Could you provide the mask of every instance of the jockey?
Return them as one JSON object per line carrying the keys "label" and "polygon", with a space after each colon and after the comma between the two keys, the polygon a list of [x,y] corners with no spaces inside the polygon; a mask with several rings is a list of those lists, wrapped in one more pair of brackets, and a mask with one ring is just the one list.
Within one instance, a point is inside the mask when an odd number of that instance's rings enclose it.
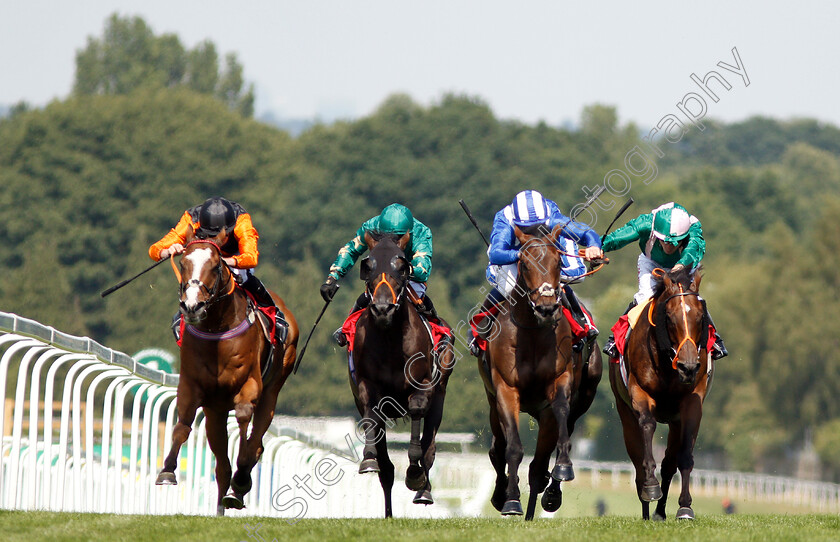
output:
{"label": "jockey", "polygon": [[[358,259],[367,249],[364,239],[366,232],[375,232],[402,235],[410,232],[410,239],[405,251],[406,258],[410,261],[411,269],[409,283],[417,297],[422,300],[422,305],[417,306],[419,312],[430,319],[437,319],[437,315],[431,299],[426,294],[426,282],[432,269],[432,234],[429,228],[414,217],[408,208],[398,203],[393,203],[382,210],[381,214],[364,222],[357,231],[355,237],[339,250],[337,258],[330,268],[329,274],[319,290],[325,301],[330,301],[338,289],[338,280],[350,270]],[[371,299],[366,290],[357,299],[350,313],[367,307]],[[346,345],[346,339],[340,328],[332,335],[340,346]]]}
{"label": "jockey", "polygon": [[[641,249],[637,264],[639,289],[625,314],[634,306],[645,302],[652,297],[656,280],[651,273],[656,268],[661,268],[666,271],[678,271],[687,267],[693,275],[705,254],[705,242],[700,221],[679,204],[669,202],[653,210],[649,213],[641,215],[606,236],[603,243],[603,250],[607,252],[617,250],[637,240]],[[716,332],[712,359],[716,360],[728,355],[722,339]],[[614,358],[618,358],[614,337],[611,335],[603,350],[607,354]],[[707,311],[707,317],[712,321]]]}
{"label": "jockey", "polygon": [[[498,211],[495,216],[488,251],[489,262],[486,273],[487,280],[494,286],[482,305],[482,310],[486,311],[509,296],[516,284],[520,244],[514,232],[515,226],[527,234],[539,228],[549,231],[559,224],[563,226],[556,246],[566,254],[577,254],[577,243],[587,246],[584,257],[586,261],[603,258],[600,238],[592,229],[565,216],[554,201],[546,199],[536,190],[526,190],[517,194],[511,204]],[[587,331],[585,341],[590,342],[599,334],[590,315],[585,311],[571,288],[566,283],[563,288],[570,305],[573,316]],[[562,258],[563,265],[562,276],[566,281],[583,275],[586,270],[580,258],[568,257],[564,254]],[[474,356],[479,354],[475,334],[469,346]],[[583,348],[580,342],[575,349]]]}
{"label": "jockey", "polygon": [[[278,341],[284,343],[288,330],[288,325],[281,310],[277,306],[262,283],[252,272],[258,262],[258,233],[252,223],[249,213],[239,204],[220,197],[214,197],[206,200],[203,204],[187,209],[175,227],[160,240],[150,247],[149,255],[155,261],[184,252],[184,244],[190,229],[194,230],[196,238],[214,241],[219,246],[223,261],[227,264],[239,285],[252,295],[260,306],[276,308],[275,324]],[[180,311],[173,320],[173,331],[179,340]]]}

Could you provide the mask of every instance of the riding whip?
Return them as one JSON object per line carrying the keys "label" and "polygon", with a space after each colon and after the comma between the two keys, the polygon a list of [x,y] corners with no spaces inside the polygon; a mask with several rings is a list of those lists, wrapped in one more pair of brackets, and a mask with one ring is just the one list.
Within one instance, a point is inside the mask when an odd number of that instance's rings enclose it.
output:
{"label": "riding whip", "polygon": [[631,196],[628,200],[619,210],[601,238],[602,242],[608,233],[611,228],[619,217],[627,210],[628,207],[634,203],[634,200]]}
{"label": "riding whip", "polygon": [[489,247],[489,243],[481,230],[466,204],[462,198],[459,203],[473,225],[481,236],[487,246]]}
{"label": "riding whip", "polygon": [[[332,298],[326,302],[315,322],[311,331],[305,343],[298,356],[293,369],[293,373],[296,374],[310,340],[317,326],[325,312],[332,300]],[[337,288],[340,285],[336,284]]]}
{"label": "riding whip", "polygon": [[169,256],[158,261],[136,275],[128,279],[124,280],[117,284],[101,292],[100,296],[104,298],[104,297],[110,294],[126,285],[139,277],[149,271],[153,269],[162,263],[172,258],[172,255]]}

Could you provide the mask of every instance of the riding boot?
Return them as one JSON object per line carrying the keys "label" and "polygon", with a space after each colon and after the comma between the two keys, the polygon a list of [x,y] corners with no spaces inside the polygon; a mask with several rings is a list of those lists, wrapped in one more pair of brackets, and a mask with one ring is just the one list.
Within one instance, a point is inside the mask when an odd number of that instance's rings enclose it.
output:
{"label": "riding boot", "polygon": [[436,310],[432,301],[428,294],[425,294],[421,304],[417,305],[418,312],[428,320],[435,322],[439,322],[439,318],[436,312]]}
{"label": "riding boot", "polygon": [[709,313],[708,308],[706,308],[706,313],[705,317],[707,318],[709,323],[715,331],[715,342],[713,346],[713,350],[711,354],[712,360],[717,360],[722,358],[728,356],[728,351],[725,346],[722,338],[717,331],[717,329]]}
{"label": "riding boot", "polygon": [[181,318],[182,316],[180,311],[178,311],[174,314],[171,326],[172,331],[177,341],[175,342],[180,341],[181,337],[180,328]]}
{"label": "riding boot", "polygon": [[[603,352],[612,358],[617,359],[620,355],[617,349],[614,335],[611,333],[602,351]],[[635,298],[628,306],[622,315],[626,315],[631,309],[637,305]]]}
{"label": "riding boot", "polygon": [[[478,312],[478,313],[490,311],[490,309],[504,301],[504,295],[495,288],[493,288],[486,296]],[[468,346],[471,354],[476,357],[481,356],[481,350],[477,342],[478,337],[476,333],[471,330],[471,339]],[[491,314],[488,318],[494,318]]]}
{"label": "riding boot", "polygon": [[287,337],[289,327],[282,312],[261,281],[254,274],[249,274],[248,278],[241,285],[245,290],[253,295],[259,306],[266,307],[276,307],[275,322],[275,332],[278,343],[284,343]]}
{"label": "riding boot", "polygon": [[[349,314],[352,314],[367,307],[370,303],[371,300],[366,291],[358,297],[350,311]],[[342,330],[342,325],[333,332],[332,336],[334,340],[341,348],[349,344],[347,338]]]}
{"label": "riding boot", "polygon": [[585,329],[589,326],[591,327],[586,333],[585,337],[573,345],[573,350],[577,352],[581,352],[586,344],[590,344],[597,338],[599,331],[594,325],[590,325],[579,300],[573,290],[569,287],[565,285],[564,291],[568,300],[571,312],[576,321]]}

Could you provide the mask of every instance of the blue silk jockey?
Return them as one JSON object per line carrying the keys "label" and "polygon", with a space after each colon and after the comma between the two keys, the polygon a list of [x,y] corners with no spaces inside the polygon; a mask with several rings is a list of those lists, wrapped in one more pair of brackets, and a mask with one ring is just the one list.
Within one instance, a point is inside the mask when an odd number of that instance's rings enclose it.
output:
{"label": "blue silk jockey", "polygon": [[[416,295],[424,302],[417,307],[420,314],[430,319],[437,319],[437,315],[431,299],[426,295],[426,283],[432,268],[432,254],[433,250],[431,230],[425,225],[414,217],[408,208],[398,203],[393,203],[383,209],[379,215],[364,222],[356,232],[356,236],[340,249],[337,258],[330,268],[327,278],[320,288],[321,294],[325,301],[331,301],[338,288],[338,280],[347,274],[357,260],[368,248],[364,241],[366,232],[375,232],[402,235],[410,232],[410,240],[404,252],[411,265],[409,284]],[[350,313],[367,307],[370,302],[369,294],[365,291],[357,299]],[[346,339],[340,328],[332,335],[340,346],[346,346]]]}
{"label": "blue silk jockey", "polygon": [[[511,204],[498,211],[495,216],[488,251],[489,262],[486,272],[487,280],[494,286],[481,307],[482,312],[488,310],[510,296],[517,280],[520,243],[515,234],[514,227],[532,235],[539,230],[550,231],[558,224],[563,226],[556,247],[563,252],[561,276],[565,282],[582,281],[587,269],[582,261],[603,258],[600,236],[586,225],[573,220],[562,213],[556,203],[543,197],[539,191],[526,190],[517,194]],[[572,314],[583,328],[588,329],[586,338],[575,346],[575,350],[581,350],[584,341],[591,342],[599,333],[591,317],[583,308],[570,286],[565,284],[564,289]],[[566,256],[565,254],[578,254],[577,244],[587,247],[584,258]],[[470,349],[474,356],[480,354],[474,335],[470,344]]]}
{"label": "blue silk jockey", "polygon": [[[653,296],[655,281],[652,272],[656,267],[670,272],[688,268],[693,276],[706,252],[706,246],[700,221],[696,216],[691,215],[682,205],[670,202],[639,216],[606,236],[603,243],[603,251],[608,252],[617,250],[637,240],[641,251],[637,262],[639,290],[625,312],[625,314],[634,306],[644,303]],[[728,353],[721,337],[715,332],[715,344],[711,356],[715,360],[725,357]],[[607,354],[614,358],[619,358],[614,337],[611,335],[603,350]],[[708,321],[713,322],[707,308]]]}

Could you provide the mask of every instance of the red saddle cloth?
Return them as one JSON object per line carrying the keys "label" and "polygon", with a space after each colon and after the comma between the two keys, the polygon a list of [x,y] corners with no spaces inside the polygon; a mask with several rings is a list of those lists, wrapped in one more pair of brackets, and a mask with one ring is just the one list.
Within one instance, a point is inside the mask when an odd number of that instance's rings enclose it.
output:
{"label": "red saddle cloth", "polygon": [[[495,305],[488,310],[477,314],[471,318],[470,323],[474,338],[476,336],[476,343],[482,351],[486,351],[487,345],[487,341],[479,335],[477,329],[487,317],[498,315],[500,309],[498,305]],[[582,327],[573,316],[570,310],[563,306],[562,310],[564,316],[570,324],[572,332],[574,336],[574,343],[584,338],[590,327],[588,323],[586,328]]]}
{"label": "red saddle cloth", "polygon": [[[347,347],[349,352],[353,351],[357,322],[362,313],[366,309],[361,309],[350,314],[342,326],[341,330],[347,339],[348,343]],[[436,348],[445,337],[452,337],[452,332],[450,328],[429,320],[425,320],[431,330],[434,345]]]}
{"label": "red saddle cloth", "polygon": [[[624,354],[627,340],[629,335],[630,327],[628,315],[626,314],[621,316],[611,329],[615,342],[616,348],[622,358]],[[715,343],[715,327],[708,325],[709,333],[706,345],[706,350],[711,352]],[[612,358],[613,363],[619,363],[620,358]]]}

